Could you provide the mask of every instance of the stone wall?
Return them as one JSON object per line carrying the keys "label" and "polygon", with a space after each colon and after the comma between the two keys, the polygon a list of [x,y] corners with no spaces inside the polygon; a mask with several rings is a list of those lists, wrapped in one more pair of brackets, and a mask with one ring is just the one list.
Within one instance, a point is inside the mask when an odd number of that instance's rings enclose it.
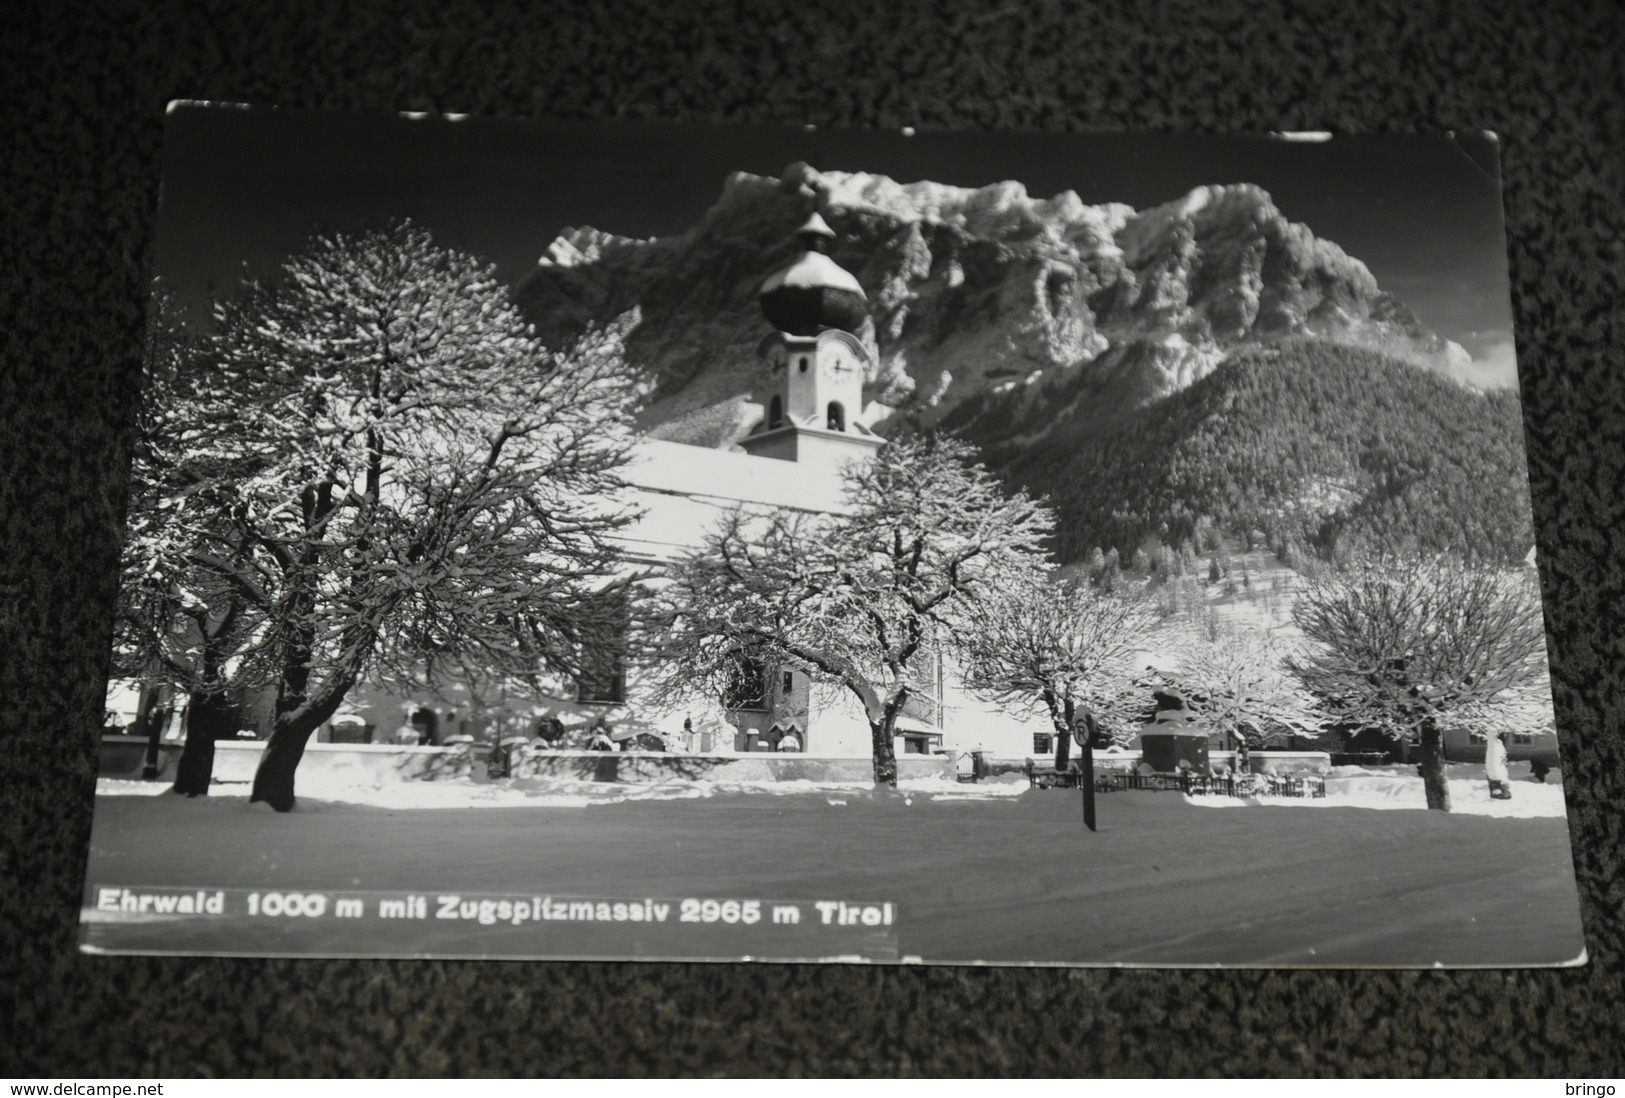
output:
{"label": "stone wall", "polygon": [[[515,767],[515,777],[638,782],[653,782],[670,779],[748,781],[868,782],[872,777],[872,763],[867,757],[834,757],[800,754],[690,754],[639,752],[539,751],[528,753]],[[353,778],[357,783],[374,785],[400,781],[487,777],[489,748],[470,744],[435,747],[311,743],[300,764],[300,774]],[[251,782],[264,743],[259,741],[217,743],[213,776],[218,783]],[[98,773],[111,778],[140,778],[145,742],[132,737],[104,736]],[[956,768],[951,756],[900,755],[897,759],[899,778],[952,777]],[[159,779],[172,780],[181,745],[163,744]]]}

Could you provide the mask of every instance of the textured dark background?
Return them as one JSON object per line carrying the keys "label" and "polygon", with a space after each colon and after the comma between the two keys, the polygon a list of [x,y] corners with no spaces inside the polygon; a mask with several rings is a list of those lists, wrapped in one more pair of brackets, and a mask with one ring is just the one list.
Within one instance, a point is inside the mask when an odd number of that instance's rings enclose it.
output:
{"label": "textured dark background", "polygon": [[[1625,18],[1614,4],[1235,0],[1106,5],[751,0],[729,3],[559,1],[468,6],[427,2],[50,4],[10,8],[0,28],[0,110],[6,167],[0,198],[0,866],[0,1075],[513,1074],[1488,1074],[1618,1077],[1625,1054],[1625,883],[1621,883],[1625,573],[1614,533],[1622,508],[1625,221]],[[1573,836],[1592,963],[1581,970],[1438,972],[1173,972],[87,958],[75,953],[75,921],[87,840],[131,408],[135,400],[165,101],[180,97],[324,108],[408,109],[533,116],[976,128],[1401,131],[1492,128],[1501,134],[1517,334]]]}

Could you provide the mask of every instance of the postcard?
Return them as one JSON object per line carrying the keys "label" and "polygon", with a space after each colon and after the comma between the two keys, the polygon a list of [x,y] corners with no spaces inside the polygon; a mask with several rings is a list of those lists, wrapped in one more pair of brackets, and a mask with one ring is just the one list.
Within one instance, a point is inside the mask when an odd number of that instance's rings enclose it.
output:
{"label": "postcard", "polygon": [[86,953],[1221,967],[1512,967],[1585,963],[1534,550],[1494,136],[993,134],[545,123],[452,116],[318,113],[177,102],[169,109],[149,332],[81,927]]}

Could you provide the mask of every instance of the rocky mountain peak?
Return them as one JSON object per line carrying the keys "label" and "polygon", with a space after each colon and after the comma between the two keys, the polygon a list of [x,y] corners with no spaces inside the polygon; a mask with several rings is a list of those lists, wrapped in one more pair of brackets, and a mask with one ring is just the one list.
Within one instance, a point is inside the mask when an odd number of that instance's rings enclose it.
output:
{"label": "rocky mountain peak", "polygon": [[652,244],[653,240],[625,237],[588,227],[571,227],[565,229],[548,246],[538,260],[538,266],[564,268],[590,266],[603,260],[607,253],[617,249]]}
{"label": "rocky mountain peak", "polygon": [[869,422],[900,416],[1037,440],[1050,422],[1083,402],[1104,415],[1168,395],[1201,378],[1234,349],[1304,335],[1365,346],[1434,366],[1464,355],[1384,294],[1366,265],[1283,215],[1263,189],[1248,183],[1205,186],[1145,211],[1117,203],[1087,205],[1072,190],[1044,199],[1012,180],[972,189],[928,180],[904,183],[873,173],[824,171],[796,162],[775,179],[740,172],[727,177],[717,203],[685,235],[642,242],[591,227],[561,232],[517,294],[541,333],[561,339],[637,306],[643,319],[626,344],[631,366],[649,378],[654,397],[643,413],[644,427],[664,437],[711,445],[730,445],[766,404],[755,346],[766,332],[755,299],[764,279],[800,254],[791,234],[816,210],[835,232],[829,257],[856,277],[871,306],[861,337],[873,344],[877,368],[868,382]]}

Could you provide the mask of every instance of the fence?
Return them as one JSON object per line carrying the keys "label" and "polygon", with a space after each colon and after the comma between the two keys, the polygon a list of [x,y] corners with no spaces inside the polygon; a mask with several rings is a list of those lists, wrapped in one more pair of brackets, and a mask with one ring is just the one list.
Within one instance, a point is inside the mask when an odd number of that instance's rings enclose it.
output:
{"label": "fence", "polygon": [[1263,795],[1304,798],[1324,798],[1326,794],[1324,779],[1317,775],[1300,774],[1284,775],[1261,775],[1243,774],[1209,775],[1192,772],[1177,774],[1142,774],[1132,773],[1108,773],[1097,775],[1095,785],[1098,792],[1138,790],[1180,792],[1189,795],[1215,795],[1237,797]]}
{"label": "fence", "polygon": [[[1293,798],[1324,798],[1326,794],[1324,778],[1314,774],[1234,774],[1212,775],[1194,771],[1171,773],[1141,773],[1137,771],[1103,770],[1096,773],[1094,781],[1096,791],[1105,793],[1126,791],[1175,792],[1193,796],[1205,795],[1239,797],[1263,795]],[[1026,771],[1030,784],[1038,788],[1076,788],[1081,775],[1075,770],[1057,772],[1053,768],[1028,767]]]}
{"label": "fence", "polygon": [[[395,782],[461,779],[484,781],[492,777],[547,778],[629,782],[657,782],[668,779],[747,781],[871,782],[874,771],[871,758],[800,754],[695,754],[644,752],[593,752],[578,750],[514,750],[469,742],[430,747],[372,744],[308,744],[300,765],[300,775],[343,776],[372,787]],[[216,745],[212,777],[216,783],[246,784],[254,778],[264,741],[222,741]],[[104,737],[98,766],[101,776],[134,780],[141,775],[147,741],[130,736]],[[951,755],[899,755],[896,760],[899,779],[952,778],[955,770]],[[164,743],[160,748],[158,779],[172,782],[181,744]]]}

